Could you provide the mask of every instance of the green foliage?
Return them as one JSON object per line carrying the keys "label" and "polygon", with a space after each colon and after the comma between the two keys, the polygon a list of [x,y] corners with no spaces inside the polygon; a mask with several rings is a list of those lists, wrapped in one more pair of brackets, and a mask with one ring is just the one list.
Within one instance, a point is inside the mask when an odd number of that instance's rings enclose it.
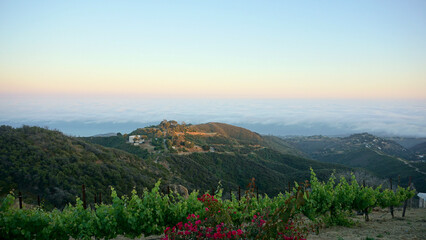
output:
{"label": "green foliage", "polygon": [[[421,192],[426,191],[425,176],[403,162],[399,158],[410,160],[415,158],[413,152],[392,141],[380,138],[366,133],[362,133],[343,138],[333,137],[318,136],[285,138],[280,140],[277,149],[284,145],[285,149],[291,149],[292,147],[303,153],[303,155],[322,162],[327,162],[341,164],[350,167],[364,169],[381,178],[391,178],[395,179],[401,176],[401,183],[406,186],[409,181],[409,176],[412,176],[412,182],[417,190]],[[421,169],[426,169],[426,163],[411,161],[410,164]],[[298,153],[293,151],[294,155]]]}
{"label": "green foliage", "polygon": [[223,185],[228,193],[230,189],[235,190],[240,186],[248,186],[248,179],[255,178],[258,184],[259,192],[271,195],[276,195],[283,191],[288,182],[298,181],[303,181],[309,178],[310,174],[309,166],[312,166],[318,174],[320,179],[325,179],[332,173],[331,169],[346,170],[349,168],[326,163],[322,163],[295,156],[282,154],[276,151],[264,148],[247,155],[238,153],[231,154],[213,153],[195,153],[188,155],[173,155],[164,159],[170,166],[174,170],[179,173],[181,178],[187,182],[185,186],[191,189],[201,189],[205,191],[213,188],[217,182],[222,181]]}
{"label": "green foliage", "polygon": [[149,157],[149,155],[148,151],[137,146],[127,143],[127,139],[122,136],[112,136],[108,137],[86,137],[80,138],[83,140],[87,142],[88,142],[101,145],[105,147],[107,147],[119,149],[135,155],[141,158],[145,159]]}
{"label": "green foliage", "polygon": [[[383,208],[400,205],[404,201],[414,196],[414,191],[409,188],[405,188],[399,187],[395,192],[388,189],[381,191],[381,186],[376,188],[360,186],[353,174],[350,185],[343,176],[337,185],[333,174],[327,182],[322,182],[317,179],[315,172],[311,169],[311,191],[309,197],[306,197],[306,203],[302,209],[302,212],[311,219],[313,220],[322,218],[328,225],[351,225],[352,223],[348,217],[352,211],[364,212],[364,214],[368,214],[372,208],[379,206]],[[367,215],[365,220],[368,220]]]}
{"label": "green foliage", "polygon": [[38,194],[45,200],[47,207],[63,208],[69,202],[74,203],[76,196],[81,194],[81,184],[86,184],[87,198],[92,200],[95,193],[102,193],[105,201],[110,202],[108,186],[116,186],[120,194],[129,194],[135,185],[139,192],[145,187],[152,187],[156,179],[167,176],[161,167],[148,161],[143,160],[135,155],[89,143],[77,138],[66,136],[59,132],[36,127],[28,127],[16,128],[0,126],[0,196],[5,194],[14,189],[18,189],[24,193],[26,203],[35,203]]}
{"label": "green foliage", "polygon": [[[28,209],[19,209],[12,207],[15,200],[13,194],[8,194],[2,201],[0,207],[0,237],[7,239],[67,239],[71,237],[75,239],[87,239],[96,238],[111,239],[121,235],[133,238],[145,235],[159,234],[168,226],[172,226],[185,220],[186,216],[193,214],[211,220],[204,222],[210,226],[221,223],[231,226],[247,226],[252,223],[260,221],[262,236],[274,237],[279,233],[286,233],[289,224],[300,232],[312,231],[312,227],[320,225],[324,221],[328,224],[347,225],[351,223],[348,217],[353,210],[360,210],[364,211],[376,206],[386,207],[398,205],[405,200],[414,196],[414,191],[407,188],[399,188],[395,191],[388,190],[380,191],[380,187],[375,189],[368,187],[359,186],[354,176],[350,184],[342,178],[338,184],[332,175],[327,182],[319,181],[312,169],[311,174],[311,186],[306,182],[300,185],[296,184],[291,193],[280,194],[271,199],[267,195],[257,198],[254,191],[254,179],[239,202],[233,194],[231,199],[222,200],[223,190],[219,188],[215,193],[215,199],[206,194],[198,200],[198,192],[192,192],[187,199],[175,193],[164,195],[160,193],[160,180],[151,191],[144,189],[141,198],[134,189],[129,197],[125,196],[119,197],[115,189],[111,187],[111,194],[112,204],[108,205],[103,204],[97,205],[92,209],[84,209],[82,201],[77,197],[75,205],[68,204],[63,210],[46,211],[40,208]],[[255,227],[246,229],[247,234],[254,236],[260,236],[260,229]],[[298,213],[303,213],[312,220],[313,224],[305,224],[302,219],[298,218]],[[260,215],[263,221],[256,220]]]}

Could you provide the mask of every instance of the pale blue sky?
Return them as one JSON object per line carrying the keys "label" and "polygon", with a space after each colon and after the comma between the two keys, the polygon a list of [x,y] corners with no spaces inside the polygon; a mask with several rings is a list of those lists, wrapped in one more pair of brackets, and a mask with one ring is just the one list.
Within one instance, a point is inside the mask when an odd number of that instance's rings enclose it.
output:
{"label": "pale blue sky", "polygon": [[426,0],[394,1],[390,0],[346,1],[96,1],[37,1],[1,0],[0,5],[0,124],[36,124],[56,127],[70,134],[86,135],[112,131],[130,130],[136,126],[168,119],[195,123],[217,121],[240,125],[261,126],[262,133],[293,134],[340,134],[366,131],[391,135],[426,136]]}
{"label": "pale blue sky", "polygon": [[261,98],[408,98],[426,99],[426,1],[245,1],[0,1],[0,93],[49,94],[134,94],[141,93],[147,96]]}

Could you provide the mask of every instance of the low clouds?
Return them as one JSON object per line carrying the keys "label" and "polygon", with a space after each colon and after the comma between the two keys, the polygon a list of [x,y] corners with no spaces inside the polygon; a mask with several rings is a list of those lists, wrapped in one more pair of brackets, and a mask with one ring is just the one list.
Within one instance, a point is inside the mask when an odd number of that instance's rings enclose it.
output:
{"label": "low clouds", "polygon": [[24,124],[54,127],[73,135],[89,135],[106,132],[127,131],[127,127],[144,126],[149,123],[155,123],[167,118],[188,123],[221,122],[243,126],[263,134],[290,135],[312,135],[316,134],[335,135],[359,132],[367,132],[385,135],[392,135],[426,137],[426,103],[419,101],[349,100],[250,100],[222,99],[218,100],[196,99],[147,99],[134,97],[130,98],[60,98],[1,97],[0,102],[0,124],[20,125]]}

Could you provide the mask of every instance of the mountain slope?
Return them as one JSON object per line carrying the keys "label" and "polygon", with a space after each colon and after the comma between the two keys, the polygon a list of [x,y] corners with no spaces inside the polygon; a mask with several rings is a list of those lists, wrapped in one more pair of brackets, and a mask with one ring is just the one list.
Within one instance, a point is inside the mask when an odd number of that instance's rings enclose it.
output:
{"label": "mountain slope", "polygon": [[[320,162],[279,152],[269,148],[251,143],[259,140],[257,134],[239,129],[230,131],[230,126],[222,127],[220,141],[227,140],[231,145],[221,143],[213,146],[218,148],[222,146],[223,151],[184,152],[174,153],[158,150],[148,152],[144,150],[145,143],[137,146],[132,143],[126,143],[127,136],[77,138],[66,136],[59,132],[36,127],[13,128],[6,126],[0,126],[0,195],[4,195],[13,189],[22,191],[26,197],[25,202],[35,202],[38,194],[46,200],[46,204],[52,207],[63,207],[66,203],[73,202],[76,196],[81,196],[81,183],[86,185],[88,203],[93,203],[94,194],[101,192],[104,201],[108,201],[110,185],[115,187],[119,194],[129,194],[134,187],[140,193],[144,187],[152,187],[157,180],[163,178],[163,184],[180,184],[192,190],[210,190],[217,187],[220,181],[228,194],[229,190],[237,191],[238,186],[245,187],[252,177],[255,177],[260,193],[275,194],[285,191],[289,181],[303,181],[309,178],[309,168],[313,167],[320,179],[328,178],[333,170],[346,171],[350,169],[341,165]],[[155,131],[146,144],[157,138],[156,143],[165,145],[167,135],[151,126]],[[218,134],[213,134],[214,142]],[[238,136],[238,140],[228,136]],[[105,147],[92,142],[112,147]],[[200,135],[207,139],[211,138]]]}
{"label": "mountain slope", "polygon": [[[159,125],[138,129],[130,133],[130,135],[136,134],[144,137],[144,143],[134,146],[130,143],[126,143],[124,136],[110,137],[101,139],[97,138],[83,138],[84,140],[101,144],[105,146],[119,148],[133,153],[135,149],[147,149],[151,143],[164,143],[168,148],[162,147],[150,152],[150,157],[166,167],[178,181],[191,189],[198,189],[209,190],[217,185],[220,180],[226,186],[235,189],[238,185],[244,187],[252,177],[256,177],[260,192],[274,194],[284,190],[284,186],[290,181],[303,181],[309,178],[309,168],[312,167],[317,171],[320,178],[327,178],[335,168],[340,171],[349,171],[349,168],[339,165],[318,162],[294,155],[301,153],[278,138],[270,136],[266,138],[246,129],[226,124],[216,123],[211,123],[196,125],[181,125],[174,121],[164,120]],[[195,146],[187,147],[188,142]],[[175,151],[184,147],[183,151]]]}
{"label": "mountain slope", "polygon": [[323,163],[316,161],[298,157],[291,155],[284,155],[274,150],[265,148],[253,152],[249,154],[205,153],[196,153],[185,155],[172,154],[164,158],[160,162],[168,165],[172,171],[177,171],[173,174],[179,174],[181,178],[187,182],[190,189],[199,188],[208,190],[216,186],[219,180],[227,193],[230,190],[237,190],[239,186],[243,187],[247,185],[253,176],[256,180],[256,184],[259,188],[260,192],[274,195],[278,193],[286,190],[288,182],[300,182],[310,178],[310,166],[314,169],[320,179],[327,179],[334,169],[341,171],[349,171],[350,169],[341,165]]}
{"label": "mountain slope", "polygon": [[151,187],[161,177],[166,178],[165,169],[161,166],[147,163],[136,156],[123,151],[92,144],[73,137],[68,137],[57,131],[53,131],[37,127],[25,127],[15,129],[11,127],[0,126],[0,194],[4,194],[15,188],[33,198],[25,201],[35,201],[37,194],[54,206],[61,207],[67,203],[75,201],[75,196],[81,196],[81,185],[85,183],[87,190],[87,198],[92,200],[96,191],[103,193],[104,199],[108,198],[110,185],[115,187],[120,194],[129,193],[135,187],[140,191],[145,187]]}
{"label": "mountain slope", "polygon": [[417,154],[426,154],[426,142],[425,142],[418,144],[410,148],[411,151],[416,153]]}
{"label": "mountain slope", "polygon": [[275,150],[284,154],[288,154],[307,158],[309,156],[308,155],[299,150],[284,140],[282,138],[270,135],[266,135],[268,136],[262,136],[264,141],[264,144],[270,148]]}
{"label": "mountain slope", "polygon": [[415,186],[419,191],[426,191],[426,175],[421,170],[423,166],[407,160],[400,156],[407,157],[411,159],[412,153],[396,143],[392,141],[379,138],[369,134],[364,133],[362,134],[357,134],[344,138],[336,138],[319,136],[305,137],[284,138],[283,140],[304,153],[311,158],[317,160],[324,162],[337,163],[347,166],[365,169],[382,178],[390,178],[397,179],[400,175],[402,184],[407,185],[411,175]]}
{"label": "mountain slope", "polygon": [[193,125],[189,128],[196,131],[211,133],[216,133],[225,137],[226,137],[238,140],[240,142],[254,144],[259,144],[263,142],[262,137],[258,134],[246,129],[239,127],[222,123],[212,122],[210,123]]}

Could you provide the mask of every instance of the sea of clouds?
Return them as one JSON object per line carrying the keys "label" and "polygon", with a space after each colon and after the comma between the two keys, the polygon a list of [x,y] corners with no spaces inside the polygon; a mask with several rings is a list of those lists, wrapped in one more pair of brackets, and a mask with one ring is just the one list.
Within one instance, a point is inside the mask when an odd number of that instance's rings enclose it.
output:
{"label": "sea of clouds", "polygon": [[89,136],[102,133],[117,132],[129,132],[137,128],[157,123],[164,119],[195,124],[209,122],[222,122],[242,126],[262,134],[284,135],[342,135],[354,133],[365,132],[382,135],[399,136],[426,137],[426,102],[413,100],[308,100],[296,99],[292,100],[284,99],[171,99],[153,98],[147,99],[142,96],[122,97],[32,97],[0,96],[0,123],[17,127],[26,124],[58,129],[67,134],[79,136]]}

